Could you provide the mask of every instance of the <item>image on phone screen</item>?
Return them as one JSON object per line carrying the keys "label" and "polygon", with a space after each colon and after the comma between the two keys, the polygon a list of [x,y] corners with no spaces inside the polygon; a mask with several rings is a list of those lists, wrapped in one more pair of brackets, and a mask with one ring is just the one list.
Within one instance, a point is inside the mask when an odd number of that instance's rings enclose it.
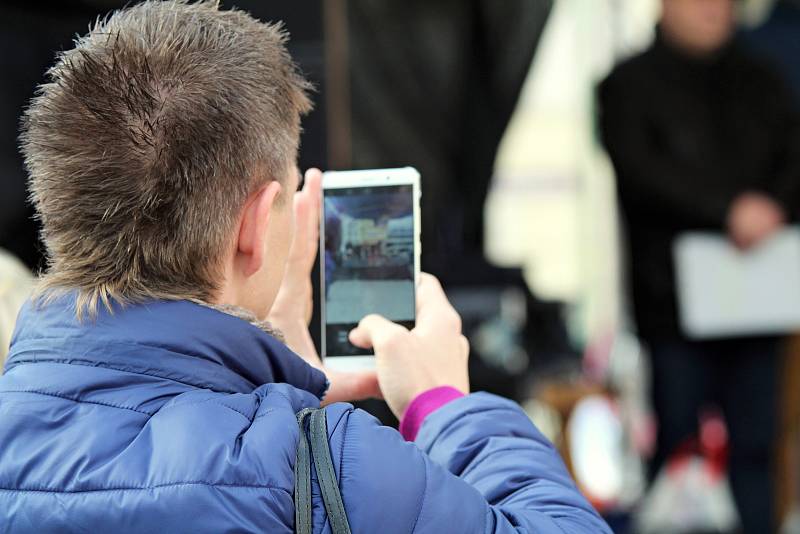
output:
{"label": "image on phone screen", "polygon": [[415,324],[415,297],[414,274],[415,267],[413,197],[412,184],[328,189],[324,190],[324,281],[323,288],[326,356],[354,356],[371,354],[371,350],[360,349],[349,342],[348,334],[366,314],[376,313],[410,328]]}

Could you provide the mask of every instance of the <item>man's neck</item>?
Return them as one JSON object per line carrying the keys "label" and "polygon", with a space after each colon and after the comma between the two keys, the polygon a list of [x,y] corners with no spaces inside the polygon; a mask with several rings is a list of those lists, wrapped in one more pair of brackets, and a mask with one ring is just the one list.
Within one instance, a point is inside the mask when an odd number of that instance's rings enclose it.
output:
{"label": "man's neck", "polygon": [[285,344],[285,339],[283,333],[279,330],[275,328],[268,321],[258,319],[253,313],[246,309],[239,306],[224,304],[212,304],[204,301],[192,299],[192,302],[202,305],[241,319],[249,323],[275,338]]}
{"label": "man's neck", "polygon": [[696,47],[686,42],[677,35],[662,26],[658,30],[658,34],[663,44],[674,53],[691,61],[702,63],[712,62],[721,56],[727,48],[730,43],[730,39],[726,41],[721,45],[712,49]]}

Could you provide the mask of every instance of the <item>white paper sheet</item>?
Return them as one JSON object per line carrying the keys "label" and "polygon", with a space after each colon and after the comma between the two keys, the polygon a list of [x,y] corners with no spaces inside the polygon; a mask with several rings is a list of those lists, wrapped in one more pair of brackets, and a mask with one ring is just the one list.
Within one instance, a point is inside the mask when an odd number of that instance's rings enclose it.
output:
{"label": "white paper sheet", "polygon": [[767,241],[746,252],[740,251],[723,234],[692,232],[679,236],[674,243],[674,255],[680,320],[686,334],[697,339],[751,335],[787,333],[800,328],[800,228],[792,227],[778,233]]}

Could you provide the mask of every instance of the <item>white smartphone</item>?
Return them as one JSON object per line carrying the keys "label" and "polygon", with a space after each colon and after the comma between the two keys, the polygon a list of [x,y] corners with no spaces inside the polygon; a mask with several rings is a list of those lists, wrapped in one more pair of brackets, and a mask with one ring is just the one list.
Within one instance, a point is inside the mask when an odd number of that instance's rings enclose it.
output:
{"label": "white smartphone", "polygon": [[322,322],[321,353],[327,366],[343,370],[356,370],[374,367],[373,351],[356,347],[349,342],[348,333],[367,315],[376,313],[410,328],[414,326],[416,311],[416,287],[420,269],[420,175],[414,168],[325,172],[322,180],[323,210],[320,233],[321,313]]}

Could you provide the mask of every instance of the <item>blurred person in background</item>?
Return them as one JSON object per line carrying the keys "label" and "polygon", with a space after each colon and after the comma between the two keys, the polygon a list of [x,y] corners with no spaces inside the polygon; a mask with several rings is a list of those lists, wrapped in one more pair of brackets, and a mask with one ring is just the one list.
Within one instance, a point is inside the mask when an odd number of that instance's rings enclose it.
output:
{"label": "blurred person in background", "polygon": [[[611,531],[576,488],[556,451],[517,404],[489,394],[469,394],[468,343],[461,333],[461,321],[435,278],[424,274],[418,287],[417,326],[411,331],[373,314],[350,333],[352,343],[375,351],[376,371],[327,373],[310,339],[311,271],[317,253],[321,173],[311,169],[301,190],[296,163],[301,116],[310,109],[308,87],[285,48],[286,35],[280,25],[261,24],[241,11],[219,11],[216,2],[146,1],[102,19],[72,49],[62,53],[25,114],[21,140],[33,202],[42,224],[49,265],[34,298],[21,311],[0,388],[0,522],[3,532],[290,532],[304,524],[315,531],[351,532],[334,526],[346,514],[353,532],[533,532],[606,533]],[[323,403],[327,428],[313,438],[336,458],[336,474],[323,485],[323,471],[304,480],[315,499],[305,507],[294,502],[298,443],[303,443],[295,414]],[[401,434],[342,401],[382,395],[401,422]],[[331,509],[328,496],[341,491],[340,508]]]}
{"label": "blurred person in background", "polygon": [[674,451],[698,433],[698,413],[708,401],[719,405],[725,417],[730,439],[729,477],[741,521],[747,534],[773,531],[773,442],[776,435],[779,340],[773,337],[690,341],[679,325],[671,248],[675,237],[686,230],[705,229],[723,231],[742,249],[752,248],[782,228],[796,213],[800,175],[800,138],[790,90],[767,66],[746,54],[735,38],[734,0],[662,0],[663,9],[654,44],[649,49],[617,66],[599,88],[602,136],[616,170],[621,208],[627,226],[634,311],[639,335],[648,346],[652,360],[652,399],[658,422],[657,448],[651,467],[653,477]]}

